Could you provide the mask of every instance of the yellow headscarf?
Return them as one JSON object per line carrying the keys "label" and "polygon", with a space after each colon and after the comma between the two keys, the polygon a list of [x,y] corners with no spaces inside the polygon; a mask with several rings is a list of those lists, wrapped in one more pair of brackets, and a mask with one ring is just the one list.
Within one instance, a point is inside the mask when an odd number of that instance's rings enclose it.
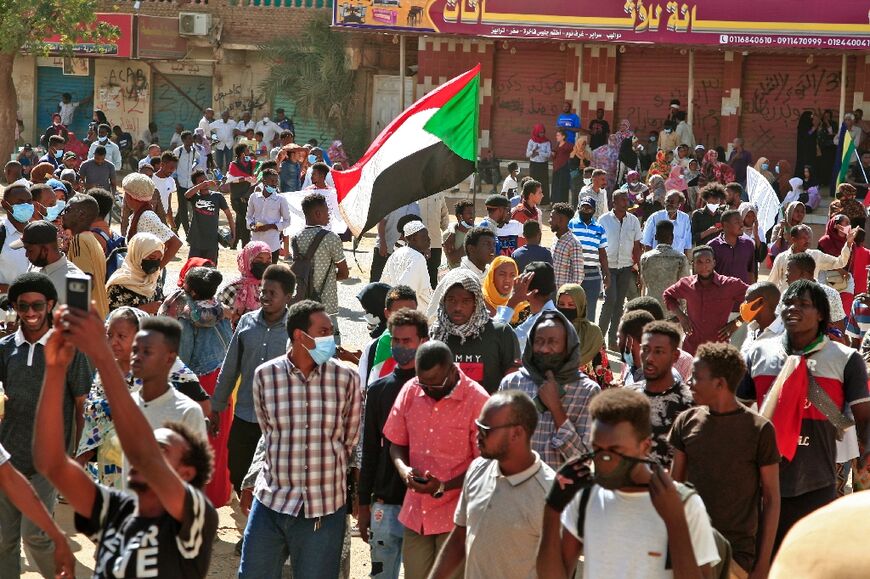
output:
{"label": "yellow headscarf", "polygon": [[585,292],[580,284],[565,284],[558,290],[558,295],[567,294],[573,299],[577,312],[576,319],[570,320],[578,335],[580,342],[580,365],[583,366],[593,360],[595,355],[599,353],[604,341],[602,333],[598,326],[587,320],[587,298]]}
{"label": "yellow headscarf", "polygon": [[[498,256],[493,260],[488,269],[482,283],[482,292],[486,304],[495,309],[500,306],[504,306],[509,302],[510,295],[502,295],[495,286],[494,278],[496,269],[507,263],[512,265],[516,276],[518,273],[518,268],[515,261],[511,258],[506,256]],[[511,323],[514,324],[518,322],[520,313],[528,304],[524,301],[515,308]]]}

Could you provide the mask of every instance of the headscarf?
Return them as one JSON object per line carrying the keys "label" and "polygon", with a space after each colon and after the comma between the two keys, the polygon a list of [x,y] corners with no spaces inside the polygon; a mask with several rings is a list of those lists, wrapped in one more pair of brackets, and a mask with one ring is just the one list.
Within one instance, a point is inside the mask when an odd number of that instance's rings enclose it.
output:
{"label": "headscarf", "polygon": [[800,194],[803,193],[803,180],[798,177],[793,177],[788,180],[788,184],[789,190],[786,192],[782,202],[791,204],[789,203],[799,200]]}
{"label": "headscarf", "polygon": [[765,157],[759,157],[754,167],[757,171],[763,175],[765,179],[767,179],[769,183],[773,184],[776,180],[776,175],[771,171],[769,169],[765,170],[762,169],[762,165],[767,163],[769,167],[769,159]]}
{"label": "headscarf", "polygon": [[830,219],[826,225],[825,234],[819,239],[818,248],[825,253],[834,256],[839,256],[846,241],[846,236],[841,233],[836,227],[838,221],[844,216],[848,222],[848,217],[841,215],[836,215]]}
{"label": "headscarf", "polygon": [[648,176],[648,188],[650,193],[647,199],[664,204],[664,202],[667,190],[663,176],[656,174]]}
{"label": "headscarf", "polygon": [[128,243],[126,256],[121,266],[114,272],[106,283],[106,288],[116,285],[120,286],[140,295],[150,298],[154,295],[161,272],[159,270],[151,274],[145,274],[140,263],[150,254],[156,251],[164,252],[164,243],[152,233],[141,232],[133,236]]}
{"label": "headscarf", "polygon": [[251,241],[237,254],[237,265],[241,276],[231,283],[237,286],[237,290],[232,310],[239,315],[256,309],[260,306],[259,301],[259,294],[261,283],[251,272],[251,267],[254,259],[261,253],[271,253],[271,249],[264,241]]}
{"label": "headscarf", "polygon": [[789,191],[789,179],[793,176],[791,164],[786,159],[780,159],[777,163],[780,167],[780,171],[776,178],[779,188],[779,193],[781,199]]}
{"label": "headscarf", "polygon": [[327,154],[328,157],[333,164],[338,163],[342,163],[343,167],[348,162],[348,158],[343,148],[342,140],[334,140],[332,144],[328,149]]}
{"label": "headscarf", "polygon": [[[594,166],[607,172],[608,184],[615,178],[619,153],[619,137],[615,134],[611,134],[608,138],[608,143],[595,149],[592,154]],[[609,187],[609,190],[613,187]]]}
{"label": "headscarf", "polygon": [[190,257],[182,267],[179,273],[177,284],[179,288],[183,287],[187,273],[194,267],[216,267],[213,261],[206,258],[196,257]]}
{"label": "headscarf", "polygon": [[448,271],[439,285],[444,284],[444,297],[454,287],[458,285],[474,295],[476,304],[474,312],[467,323],[460,325],[454,324],[449,318],[443,302],[443,296],[438,304],[436,319],[430,329],[430,338],[446,342],[450,336],[457,336],[460,340],[460,344],[464,344],[466,340],[477,338],[490,319],[484,300],[480,283],[476,275],[469,270],[457,268]]}
{"label": "headscarf", "polygon": [[620,145],[624,139],[633,137],[634,135],[629,119],[622,119],[615,134],[617,138],[617,144]]}
{"label": "headscarf", "polygon": [[660,175],[663,177],[669,174],[670,170],[670,165],[666,161],[666,154],[662,149],[656,152],[656,159],[651,165],[647,175]]}
{"label": "headscarf", "polygon": [[369,333],[372,338],[380,336],[386,328],[387,321],[384,313],[385,307],[386,297],[391,288],[388,284],[380,282],[374,282],[364,286],[356,296],[363,308],[364,312],[376,317],[379,319],[379,324]]}
{"label": "headscarf", "polygon": [[540,133],[545,131],[545,127],[542,123],[538,123],[533,126],[531,134],[531,140],[536,143],[541,143],[548,142],[548,140],[545,133],[543,136],[539,136]]}
{"label": "headscarf", "polygon": [[[757,208],[755,204],[751,202],[741,202],[738,207],[738,211],[740,214],[741,224],[743,224],[747,215],[751,213],[755,214],[757,222]],[[751,236],[752,234],[752,227],[743,226],[743,230],[746,235]]]}
{"label": "headscarf", "polygon": [[568,294],[574,302],[577,312],[577,318],[570,321],[578,335],[580,347],[580,359],[579,366],[583,366],[592,361],[599,352],[604,343],[603,334],[598,326],[587,320],[587,299],[585,291],[580,284],[571,283],[562,285],[557,295]]}
{"label": "headscarf", "polygon": [[685,192],[687,187],[686,182],[683,177],[682,173],[682,169],[679,165],[671,169],[669,177],[665,182],[665,186],[667,190],[675,190]]}
{"label": "headscarf", "polygon": [[556,321],[562,323],[566,331],[566,341],[565,358],[562,367],[553,371],[556,381],[560,386],[560,395],[563,391],[564,385],[575,382],[579,379],[581,375],[579,370],[581,358],[579,337],[570,321],[562,314],[556,310],[544,310],[539,316],[530,330],[528,340],[522,356],[523,365],[520,371],[531,379],[538,387],[546,381],[545,372],[541,371],[533,361],[533,346],[536,330],[542,324],[549,321]]}
{"label": "headscarf", "polygon": [[577,134],[574,146],[570,156],[576,158],[581,161],[581,170],[583,167],[583,160],[591,161],[591,151],[588,145],[588,137],[584,134]]}
{"label": "headscarf", "polygon": [[[516,263],[512,258],[505,256],[497,256],[490,265],[486,272],[482,284],[482,293],[485,303],[489,305],[494,309],[500,306],[505,306],[511,296],[502,296],[495,285],[495,273],[496,269],[505,264],[512,264],[516,275],[520,272]],[[519,314],[529,302],[524,302],[516,306],[511,322],[513,324],[519,322]]]}
{"label": "headscarf", "polygon": [[795,201],[788,204],[785,209],[784,214],[784,223],[788,226],[789,230],[793,225],[798,225],[791,222],[794,211],[800,206],[805,207],[803,203],[799,201]]}
{"label": "headscarf", "polygon": [[719,161],[717,151],[714,149],[709,149],[705,155],[701,167],[700,172],[705,184],[717,182],[724,184],[723,177],[723,171],[722,167],[724,164]]}

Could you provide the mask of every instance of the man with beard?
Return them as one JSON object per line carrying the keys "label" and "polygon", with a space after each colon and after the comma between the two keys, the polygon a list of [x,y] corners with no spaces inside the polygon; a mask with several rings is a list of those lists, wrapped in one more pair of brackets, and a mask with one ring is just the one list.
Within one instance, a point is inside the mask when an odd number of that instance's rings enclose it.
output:
{"label": "man with beard", "polygon": [[[584,556],[583,576],[588,579],[659,579],[709,576],[711,566],[720,560],[710,522],[702,499],[687,487],[674,483],[669,474],[648,458],[652,443],[649,400],[641,394],[627,389],[615,388],[601,393],[591,403],[593,453],[565,464],[559,471],[547,499],[542,536],[537,561],[537,576],[552,579],[573,578],[581,550]],[[591,459],[595,464],[595,474],[591,475],[587,462]]]}
{"label": "man with beard", "polygon": [[[432,340],[418,347],[416,354],[416,376],[403,387],[394,404],[383,430],[384,437],[391,442],[390,455],[401,479],[408,488],[399,517],[405,528],[402,547],[405,576],[411,579],[422,579],[429,576],[437,555],[453,528],[453,519],[466,471],[473,460],[478,456],[476,420],[489,396],[480,385],[469,378],[454,362],[454,355],[444,342]],[[464,571],[460,567],[450,577],[462,577]]]}
{"label": "man with beard", "polygon": [[579,371],[580,353],[579,338],[573,326],[560,312],[547,310],[541,313],[529,334],[528,344],[523,353],[523,368],[503,378],[499,390],[503,391],[516,389],[526,393],[533,399],[540,415],[538,423],[531,440],[532,448],[546,464],[556,469],[567,460],[589,451],[589,434],[590,428],[589,405],[593,397],[601,391],[598,384]]}
{"label": "man with beard", "polygon": [[24,247],[26,256],[31,264],[31,271],[39,271],[48,277],[54,285],[60,303],[67,303],[66,296],[66,276],[71,275],[84,276],[85,274],[63,254],[59,250],[57,242],[58,229],[51,222],[39,220],[29,223],[25,228],[20,239],[11,244],[12,248]]}
{"label": "man with beard", "polygon": [[660,242],[655,238],[657,230],[657,224],[662,221],[667,220],[673,223],[673,239],[671,243],[672,248],[689,256],[693,245],[691,229],[691,220],[688,214],[679,209],[685,201],[683,194],[678,191],[671,191],[665,195],[665,209],[653,213],[646,221],[644,225],[642,244],[645,252],[655,248]]}
{"label": "man with beard", "polygon": [[498,577],[508,579],[525,579],[535,574],[535,561],[540,538],[544,500],[556,474],[531,447],[531,439],[538,423],[538,413],[532,400],[525,394],[516,390],[497,392],[487,401],[477,422],[478,432],[477,443],[481,456],[472,463],[466,476],[454,520],[454,528],[439,556],[430,579],[448,578],[464,561],[466,578]]}

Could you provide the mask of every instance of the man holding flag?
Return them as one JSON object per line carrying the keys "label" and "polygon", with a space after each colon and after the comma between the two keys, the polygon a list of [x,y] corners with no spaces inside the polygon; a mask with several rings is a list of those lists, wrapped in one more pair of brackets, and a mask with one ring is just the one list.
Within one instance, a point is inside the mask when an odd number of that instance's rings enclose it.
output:
{"label": "man holding flag", "polygon": [[809,280],[797,280],[783,294],[781,314],[786,334],[780,339],[774,338],[758,341],[747,352],[747,375],[737,392],[738,397],[749,402],[758,401],[761,414],[774,422],[778,448],[784,460],[780,470],[781,510],[774,550],[778,547],[787,532],[799,519],[836,498],[836,441],[853,422],[843,415],[850,409],[859,433],[861,451],[858,466],[865,468],[868,451],[868,423],[870,419],[870,394],[865,363],[857,351],[829,340],[825,333],[830,321],[830,310],[827,296],[818,284]]}

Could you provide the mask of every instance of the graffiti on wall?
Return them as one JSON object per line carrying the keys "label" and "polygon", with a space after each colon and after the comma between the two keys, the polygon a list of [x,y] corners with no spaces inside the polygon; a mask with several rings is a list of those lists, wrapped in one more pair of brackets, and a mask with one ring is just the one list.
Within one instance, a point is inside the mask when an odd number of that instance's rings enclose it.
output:
{"label": "graffiti on wall", "polygon": [[498,81],[494,93],[494,103],[497,113],[501,116],[503,124],[507,119],[509,126],[509,131],[516,134],[528,135],[530,128],[539,119],[529,119],[528,116],[537,117],[549,127],[551,117],[557,117],[561,112],[561,105],[564,101],[565,85],[562,77],[554,73],[550,73],[530,82],[524,82],[518,75],[510,74]]}
{"label": "graffiti on wall", "polygon": [[235,83],[230,86],[219,91],[214,95],[213,102],[214,100],[213,108],[217,111],[221,112],[225,110],[229,111],[232,118],[239,118],[243,112],[249,111],[255,119],[259,112],[266,109],[267,101],[266,96],[260,90],[258,95],[253,89],[244,90],[241,83]]}
{"label": "graffiti on wall", "polygon": [[111,118],[121,126],[123,130],[136,135],[142,130],[147,123],[149,90],[149,76],[142,67],[134,66],[115,65],[110,67],[100,79],[96,93],[97,99],[94,107],[102,109]]}

